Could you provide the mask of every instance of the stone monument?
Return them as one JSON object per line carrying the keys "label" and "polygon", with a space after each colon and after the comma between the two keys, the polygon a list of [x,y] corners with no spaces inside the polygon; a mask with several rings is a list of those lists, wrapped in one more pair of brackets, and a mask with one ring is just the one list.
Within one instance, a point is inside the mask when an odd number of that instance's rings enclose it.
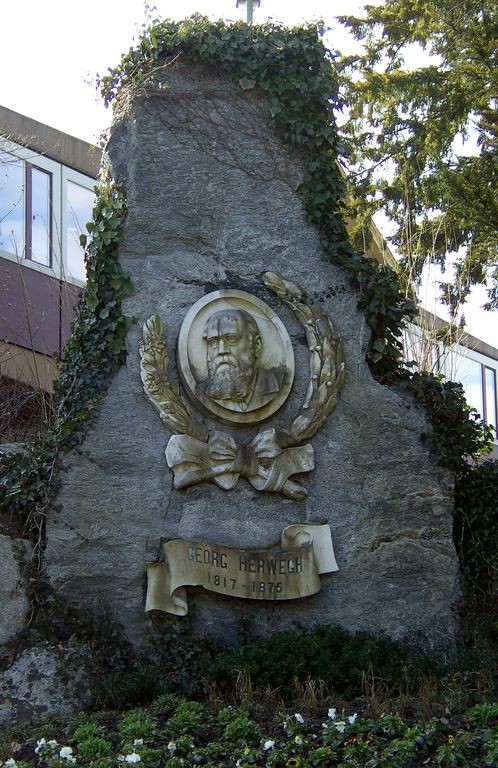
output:
{"label": "stone monument", "polygon": [[452,540],[452,486],[450,476],[435,465],[420,440],[429,427],[426,417],[409,396],[374,381],[366,362],[368,330],[344,271],[325,260],[319,236],[306,219],[298,189],[304,175],[301,162],[268,126],[268,105],[263,96],[232,83],[210,69],[179,62],[169,68],[168,88],[120,97],[109,144],[111,170],[126,192],[128,212],[119,260],[132,277],[134,292],[124,311],[138,320],[127,334],[128,361],[111,383],[96,423],[80,449],[67,457],[58,506],[47,522],[46,569],[54,589],[75,604],[109,606],[132,641],[139,644],[156,610],[184,619],[192,604],[195,631],[233,637],[243,616],[257,634],[268,634],[300,624],[330,623],[352,631],[383,633],[426,649],[452,645],[454,630],[452,604],[458,567]]}

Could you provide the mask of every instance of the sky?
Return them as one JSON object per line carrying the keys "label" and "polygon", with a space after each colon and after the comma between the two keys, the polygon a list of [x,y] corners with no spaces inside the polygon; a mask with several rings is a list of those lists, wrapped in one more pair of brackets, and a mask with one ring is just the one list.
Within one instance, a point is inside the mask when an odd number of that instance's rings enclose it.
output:
{"label": "sky", "polygon": [[[3,29],[0,62],[2,76],[0,84],[0,104],[85,140],[95,142],[110,123],[111,115],[104,107],[95,89],[95,73],[105,74],[108,68],[117,65],[122,54],[134,43],[147,17],[147,5],[154,16],[181,19],[198,12],[211,17],[235,20],[245,18],[245,9],[236,7],[236,0],[154,0],[148,4],[143,0],[42,0],[0,0],[0,17]],[[322,18],[337,28],[341,26],[332,20],[335,14],[349,13],[362,6],[357,0],[307,0],[306,4],[291,0],[262,0],[262,5],[253,12],[255,21],[265,21],[269,18],[289,24]],[[345,33],[338,31],[337,38],[345,37]]]}
{"label": "sky", "polygon": [[[94,144],[111,123],[111,110],[105,108],[95,88],[96,73],[105,74],[108,68],[117,65],[121,57],[136,41],[144,24],[151,17],[180,19],[197,12],[211,17],[232,20],[245,18],[245,9],[236,7],[236,0],[153,0],[87,0],[0,0],[0,17],[3,31],[0,49],[0,105],[6,107]],[[348,53],[355,44],[334,16],[360,13],[364,2],[356,0],[262,0],[260,8],[255,8],[254,17],[256,22],[271,19],[291,25],[303,21],[323,19],[330,30],[325,41],[330,46]],[[478,308],[487,298],[481,291],[465,312],[469,332],[498,347],[498,313],[481,313]],[[427,308],[441,313],[432,300],[433,290],[427,287]]]}

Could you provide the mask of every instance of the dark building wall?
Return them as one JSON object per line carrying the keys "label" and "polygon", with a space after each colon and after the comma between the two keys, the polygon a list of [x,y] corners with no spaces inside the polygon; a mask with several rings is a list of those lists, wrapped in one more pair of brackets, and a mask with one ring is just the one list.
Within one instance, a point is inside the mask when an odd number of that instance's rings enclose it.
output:
{"label": "dark building wall", "polygon": [[14,345],[47,355],[61,354],[70,332],[70,325],[74,312],[74,307],[82,290],[76,286],[68,284],[34,269],[21,266],[10,260],[0,258],[0,338]]}

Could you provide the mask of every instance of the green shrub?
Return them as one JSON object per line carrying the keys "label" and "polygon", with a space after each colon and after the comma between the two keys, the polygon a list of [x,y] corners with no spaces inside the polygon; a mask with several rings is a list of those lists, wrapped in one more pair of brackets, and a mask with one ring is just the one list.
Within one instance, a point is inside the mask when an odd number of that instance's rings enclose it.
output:
{"label": "green shrub", "polygon": [[471,725],[484,728],[489,727],[498,727],[498,702],[488,703],[478,704],[472,707],[467,714],[468,719]]}
{"label": "green shrub", "polygon": [[142,709],[136,709],[123,716],[117,727],[120,736],[123,742],[128,743],[132,743],[138,739],[143,739],[155,734],[156,728],[155,721],[151,715]]}
{"label": "green shrub", "polygon": [[205,715],[204,708],[201,703],[194,701],[182,701],[177,704],[176,712],[169,722],[169,730],[176,735],[187,735],[189,732],[198,728],[202,719]]}
{"label": "green shrub", "polygon": [[399,689],[406,684],[407,676],[415,683],[422,674],[438,668],[434,659],[411,653],[389,639],[364,635],[351,635],[337,628],[320,626],[311,630],[289,631],[268,638],[246,641],[232,650],[228,649],[218,655],[209,668],[209,679],[217,684],[219,689],[226,692],[233,684],[234,679],[241,670],[247,671],[254,686],[276,688],[283,697],[291,697],[295,679],[305,683],[310,678],[316,681],[323,681],[328,691],[347,697],[360,696],[365,673],[370,672],[394,689]]}
{"label": "green shrub", "polygon": [[155,669],[149,665],[144,665],[143,667],[126,671],[118,670],[110,672],[103,678],[94,695],[94,705],[99,706],[104,706],[116,709],[124,709],[149,703],[163,692],[161,681],[157,676]]}
{"label": "green shrub", "polygon": [[242,710],[231,707],[227,707],[219,711],[218,717],[218,721],[224,725],[223,737],[225,741],[234,744],[250,744],[254,745],[258,744],[262,737],[262,733],[258,724],[248,717],[247,713]]}
{"label": "green shrub", "polygon": [[471,588],[491,594],[498,580],[498,462],[488,461],[481,464],[462,467],[457,478],[455,488],[455,519],[454,530],[455,542],[463,574]]}

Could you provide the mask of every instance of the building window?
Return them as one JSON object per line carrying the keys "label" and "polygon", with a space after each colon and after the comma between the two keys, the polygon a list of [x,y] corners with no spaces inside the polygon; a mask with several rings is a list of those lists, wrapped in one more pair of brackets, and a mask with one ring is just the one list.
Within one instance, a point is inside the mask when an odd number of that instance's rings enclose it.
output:
{"label": "building window", "polygon": [[21,258],[24,252],[25,240],[24,215],[24,162],[8,152],[0,152],[0,249]]}
{"label": "building window", "polygon": [[494,428],[494,437],[497,442],[498,412],[497,388],[498,362],[476,351],[460,347],[453,365],[456,363],[454,375],[449,377],[462,383],[467,402],[476,409],[482,419]]}
{"label": "building window", "polygon": [[47,267],[51,266],[52,259],[51,246],[52,174],[7,152],[0,152],[0,249],[17,257],[27,259]]}
{"label": "building window", "polygon": [[66,209],[65,213],[66,231],[66,277],[70,280],[75,279],[83,283],[86,279],[84,259],[84,251],[80,243],[80,234],[88,234],[86,224],[92,220],[92,213],[95,202],[95,192],[71,179],[67,179],[66,190]]}
{"label": "building window", "polygon": [[460,357],[456,370],[456,378],[463,386],[467,402],[477,410],[482,418],[484,416],[482,379],[482,367],[480,362],[468,357]]}
{"label": "building window", "polygon": [[18,262],[35,270],[82,288],[86,281],[84,252],[80,244],[80,234],[88,234],[86,224],[91,221],[96,198],[94,179],[71,168],[0,137],[0,253],[3,258]]}
{"label": "building window", "polygon": [[495,428],[495,439],[498,435],[497,402],[496,369],[487,366],[483,366],[484,402],[484,420]]}
{"label": "building window", "polygon": [[48,172],[34,166],[26,162],[26,226],[27,258],[49,267],[51,266],[51,199],[52,175]]}

